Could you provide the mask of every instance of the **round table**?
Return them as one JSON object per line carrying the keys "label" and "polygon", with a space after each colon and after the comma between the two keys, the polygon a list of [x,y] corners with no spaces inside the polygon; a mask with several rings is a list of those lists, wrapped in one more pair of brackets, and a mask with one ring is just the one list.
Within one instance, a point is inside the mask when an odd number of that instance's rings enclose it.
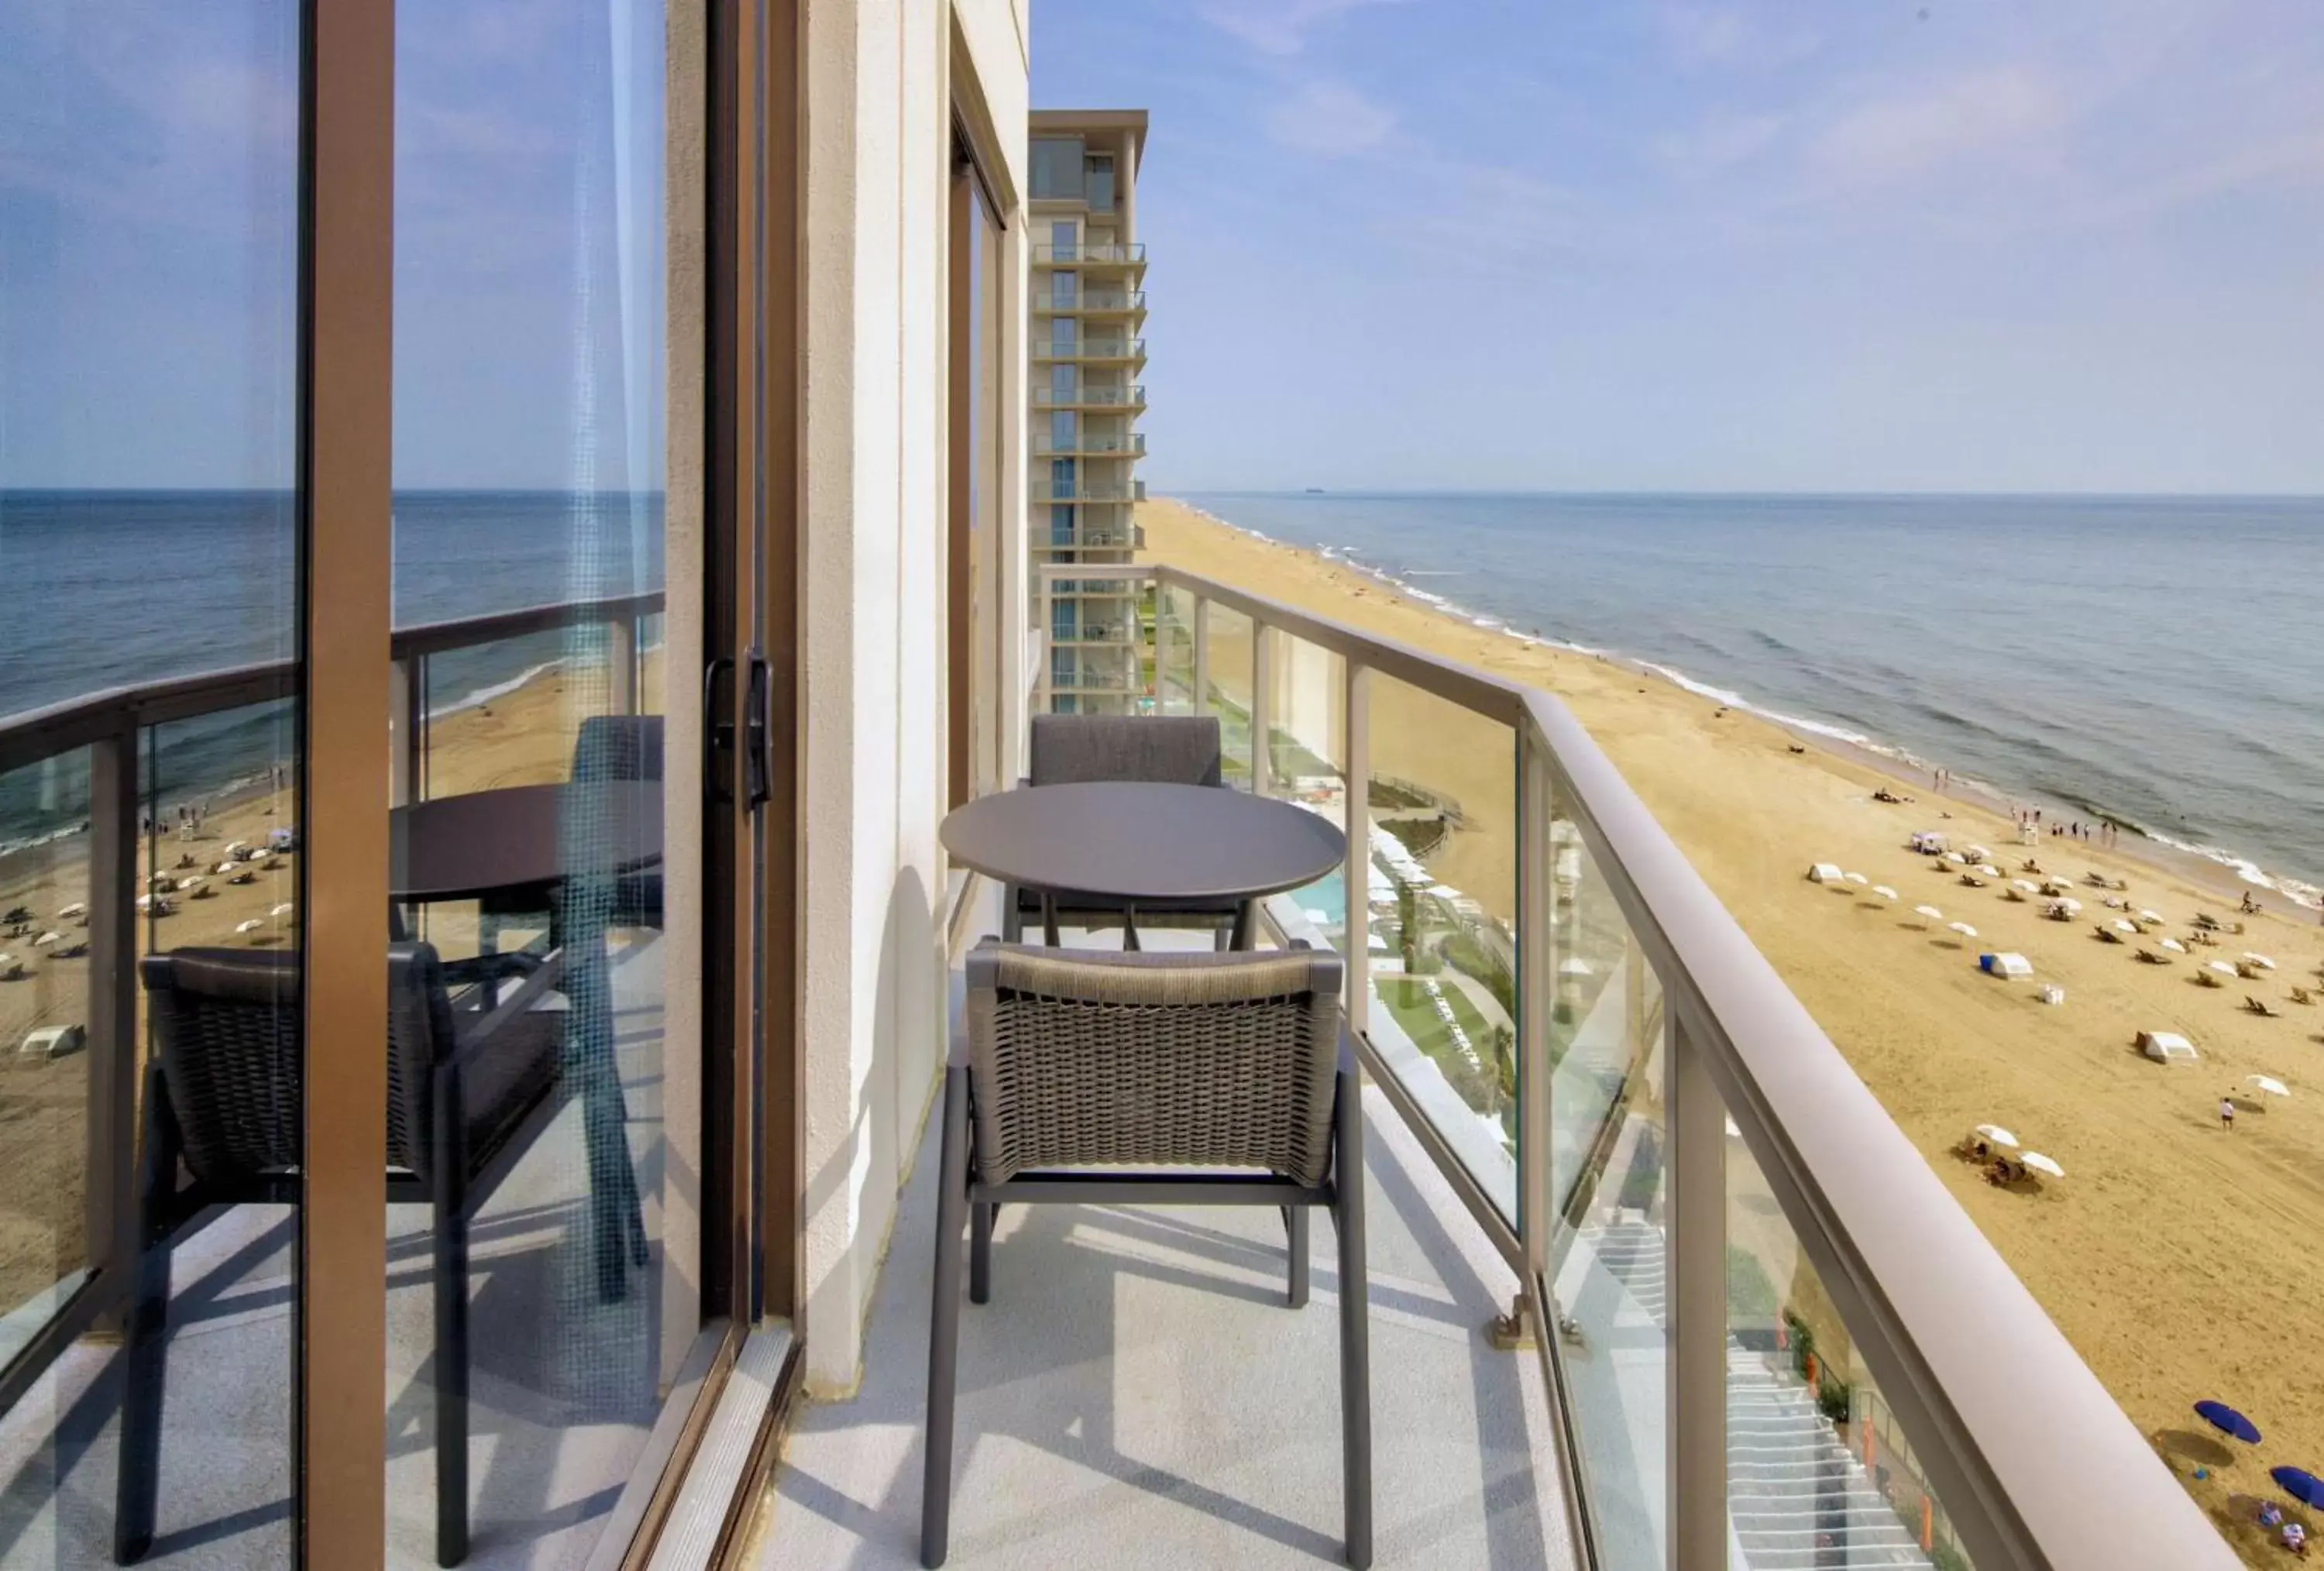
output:
{"label": "round table", "polygon": [[396,809],[391,813],[391,891],[397,901],[414,903],[475,899],[546,890],[575,876],[627,874],[658,863],[662,855],[663,810],[660,782],[622,781],[508,787],[435,799]]}
{"label": "round table", "polygon": [[1136,906],[1238,905],[1234,947],[1249,947],[1259,899],[1308,884],[1344,864],[1346,836],[1331,820],[1296,806],[1218,787],[1120,781],[1028,787],[981,798],[953,811],[943,823],[939,837],[954,862],[1003,882],[1041,892],[1047,941],[1056,943],[1056,910],[1081,895],[1120,904],[1130,911],[1129,942],[1134,946]]}

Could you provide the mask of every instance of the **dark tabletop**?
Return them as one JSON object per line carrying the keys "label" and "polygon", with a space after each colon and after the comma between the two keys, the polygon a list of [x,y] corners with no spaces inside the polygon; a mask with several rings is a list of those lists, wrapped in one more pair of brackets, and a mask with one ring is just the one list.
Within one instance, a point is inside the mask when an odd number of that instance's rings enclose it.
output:
{"label": "dark tabletop", "polygon": [[614,781],[512,787],[445,797],[392,810],[390,889],[398,900],[422,901],[473,898],[496,891],[546,887],[581,873],[628,873],[659,863],[662,853],[663,799],[660,782]]}
{"label": "dark tabletop", "polygon": [[1130,901],[1250,899],[1304,886],[1342,864],[1346,852],[1343,832],[1327,819],[1297,807],[1223,788],[1138,782],[1105,782],[1023,788],[982,798],[950,813],[942,825],[941,840],[954,860],[989,876],[1038,890],[1104,895]]}

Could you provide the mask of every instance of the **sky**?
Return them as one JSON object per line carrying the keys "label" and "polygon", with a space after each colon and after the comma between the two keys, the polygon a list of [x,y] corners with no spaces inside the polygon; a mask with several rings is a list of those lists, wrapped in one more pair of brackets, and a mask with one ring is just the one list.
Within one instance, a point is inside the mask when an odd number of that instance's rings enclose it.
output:
{"label": "sky", "polygon": [[1032,0],[1035,106],[1145,106],[1152,116],[1136,218],[1149,252],[1148,480],[1156,488],[2324,492],[2324,7],[2305,0],[1861,0],[1738,5],[1471,0]]}
{"label": "sky", "polygon": [[[1031,0],[1036,104],[1146,106],[1153,116],[1138,216],[1152,255],[1148,478],[1158,488],[2324,491],[2324,6],[2312,0],[1842,0],[1736,5],[1481,0]],[[0,0],[0,485],[287,485],[293,441],[296,0]],[[395,474],[403,486],[604,486],[655,483],[661,452],[658,0],[400,0]]]}

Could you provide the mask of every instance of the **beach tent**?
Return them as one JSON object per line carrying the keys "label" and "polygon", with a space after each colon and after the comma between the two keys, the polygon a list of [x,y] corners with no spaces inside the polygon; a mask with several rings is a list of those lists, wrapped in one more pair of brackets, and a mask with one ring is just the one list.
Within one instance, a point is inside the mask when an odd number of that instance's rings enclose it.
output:
{"label": "beach tent", "polygon": [[2147,1058],[2159,1062],[2196,1061],[2198,1055],[2196,1049],[2187,1038],[2176,1032],[2146,1030],[2139,1032],[2137,1045]]}
{"label": "beach tent", "polygon": [[2011,952],[1986,953],[1979,957],[1980,967],[1988,974],[2008,979],[2030,976],[2034,971],[2030,962],[2022,955]]}
{"label": "beach tent", "polygon": [[1826,863],[1818,863],[1812,865],[1807,875],[1810,881],[1821,883],[1840,883],[1843,877],[1841,869],[1836,864]]}

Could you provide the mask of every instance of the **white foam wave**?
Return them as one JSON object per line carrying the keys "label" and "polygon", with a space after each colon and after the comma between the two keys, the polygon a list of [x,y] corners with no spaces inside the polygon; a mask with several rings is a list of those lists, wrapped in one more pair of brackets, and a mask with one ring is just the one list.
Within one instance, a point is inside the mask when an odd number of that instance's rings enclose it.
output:
{"label": "white foam wave", "polygon": [[475,688],[456,699],[429,709],[428,718],[433,720],[481,707],[517,690],[536,679],[566,664],[566,659],[560,658],[536,664],[507,680]]}

